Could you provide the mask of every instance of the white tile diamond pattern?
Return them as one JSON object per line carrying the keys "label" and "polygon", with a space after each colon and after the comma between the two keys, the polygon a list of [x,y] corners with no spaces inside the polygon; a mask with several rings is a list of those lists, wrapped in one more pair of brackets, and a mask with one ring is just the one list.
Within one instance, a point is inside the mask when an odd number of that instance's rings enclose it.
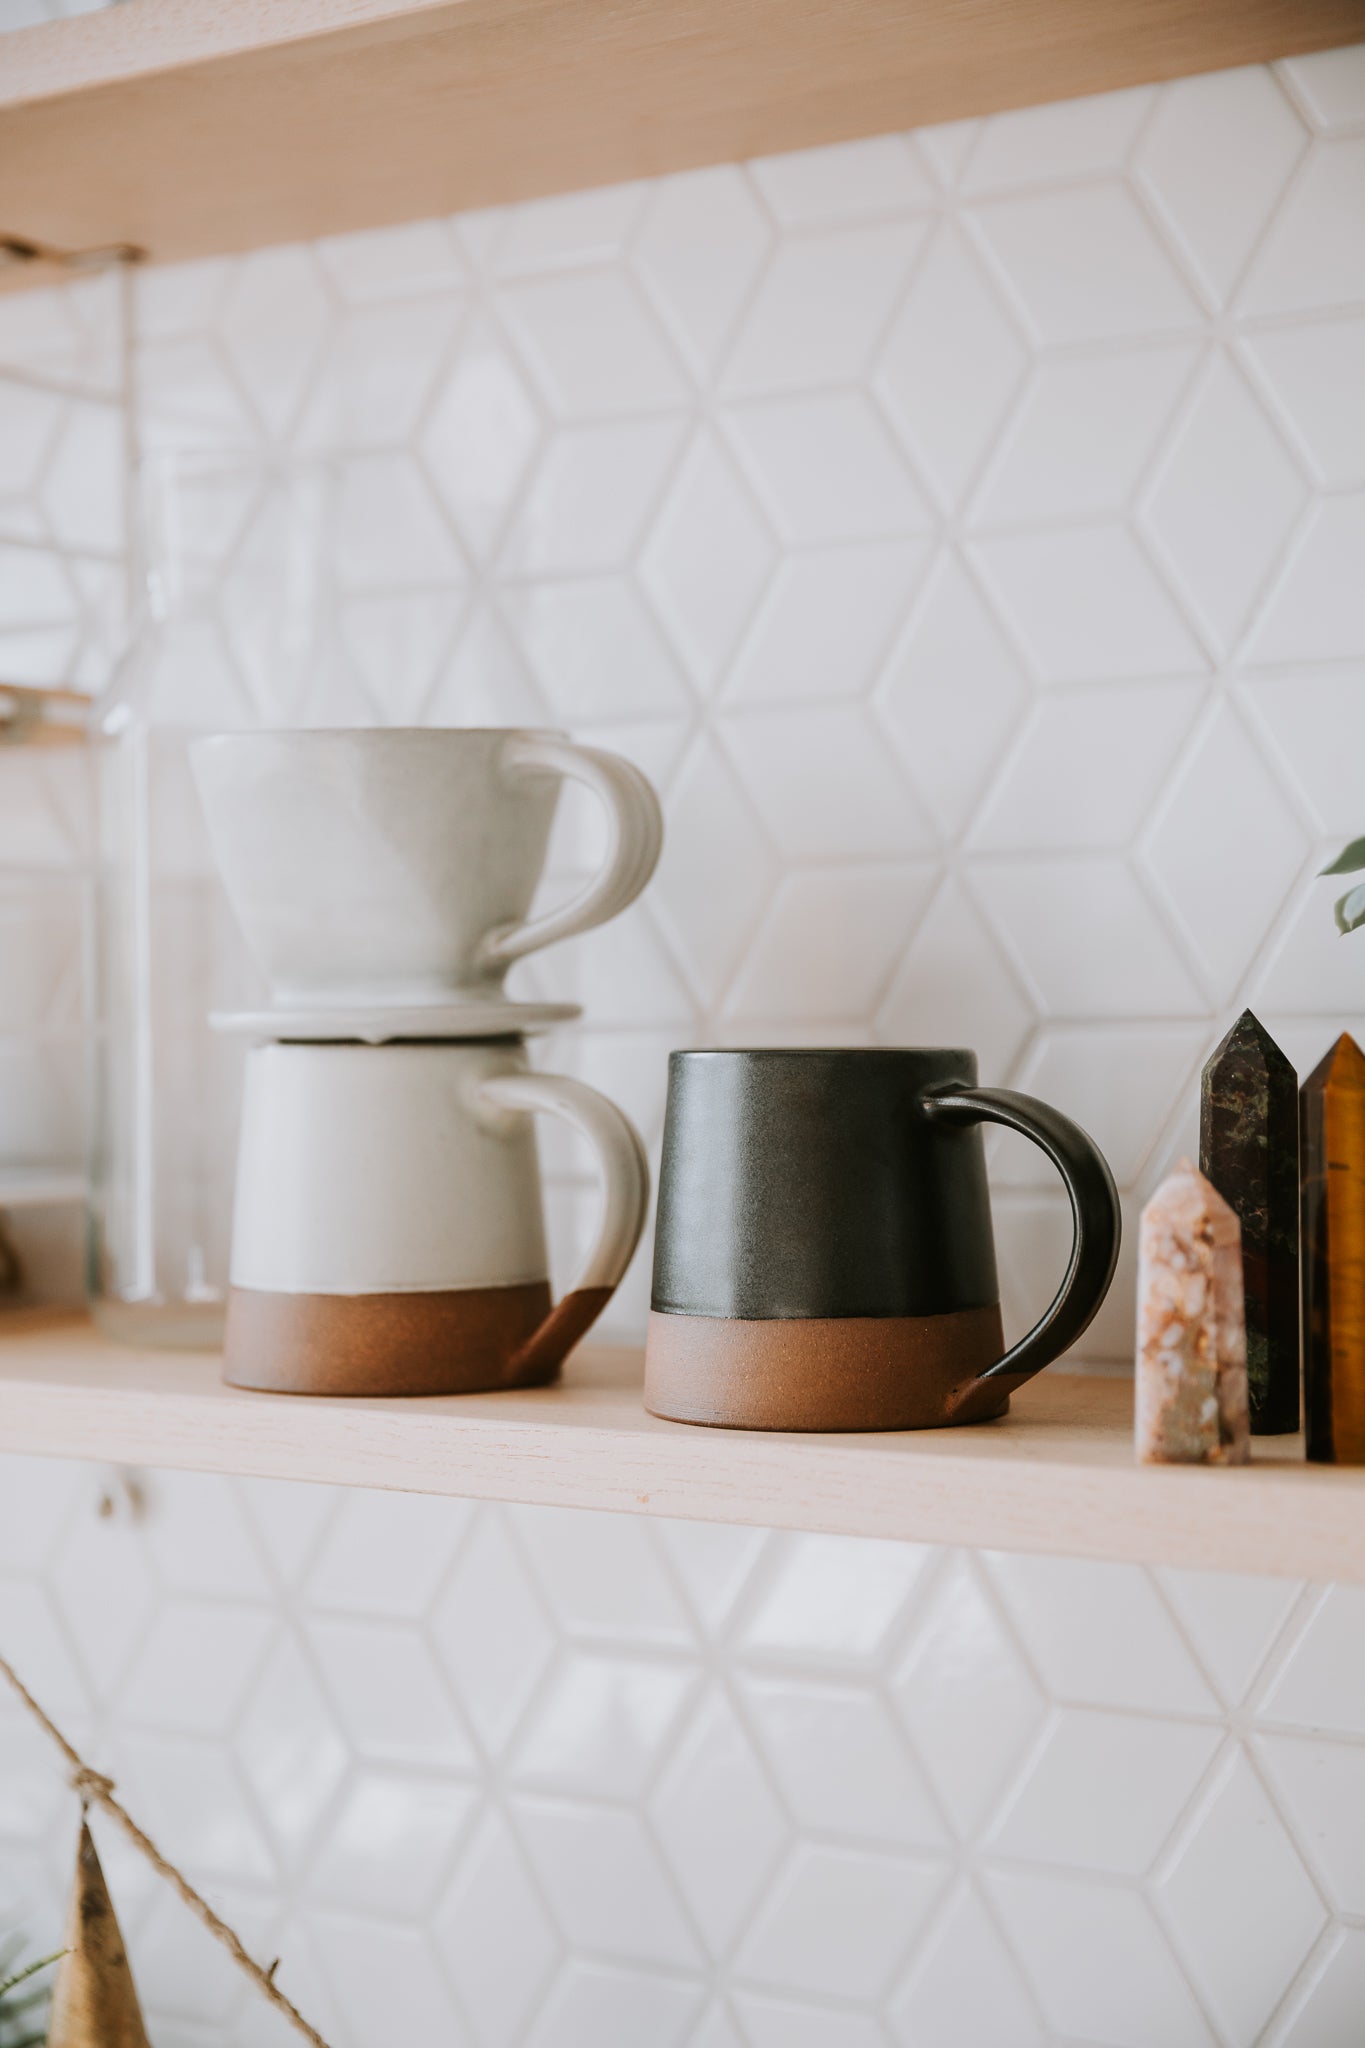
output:
{"label": "white tile diamond pattern", "polygon": [[864,1689],[772,1678],[752,1678],[742,1692],[759,1741],[798,1825],[813,1832],[843,1832],[872,1842],[938,1849],[946,1838],[931,1797],[885,1704]]}
{"label": "white tile diamond pattern", "polygon": [[1081,2039],[1111,2048],[1213,2048],[1214,2038],[1144,1896],[1135,1889],[1086,1884],[1072,1876],[994,1872],[989,1892],[1057,2039]]}
{"label": "white tile diamond pattern", "polygon": [[507,2045],[524,2038],[525,2025],[547,1988],[560,1953],[558,1935],[504,1814],[489,1814],[480,1824],[468,1853],[461,1857],[456,1874],[433,1918],[436,1949],[456,1987],[478,2042]]}
{"label": "white tile diamond pattern", "polygon": [[[1166,779],[1198,709],[1199,693],[1182,682],[1151,684],[1122,693],[1099,687],[1059,691],[1039,701],[980,811],[971,843],[981,851],[1083,849],[1125,845],[1137,830]],[[1095,772],[1104,759],[1105,774]]]}
{"label": "white tile diamond pattern", "polygon": [[1365,123],[1365,48],[1355,45],[1343,50],[1322,52],[1288,60],[1277,68],[1315,126],[1327,132]]}
{"label": "white tile diamond pattern", "polygon": [[1120,182],[1100,180],[1059,190],[983,202],[974,209],[974,222],[1038,343],[1048,346],[1188,328],[1198,320],[1195,301],[1131,191]]}
{"label": "white tile diamond pattern", "polygon": [[956,1833],[967,1840],[982,1827],[1042,1721],[1043,1705],[1039,1690],[975,1566],[954,1558],[938,1577],[931,1599],[893,1681],[893,1697]]}
{"label": "white tile diamond pattern", "polygon": [[925,532],[931,522],[923,496],[868,395],[860,391],[842,391],[792,398],[769,398],[727,406],[721,417],[783,541],[798,547],[826,542],[867,541]]}
{"label": "white tile diamond pattern", "polygon": [[887,224],[855,225],[839,230],[792,236],[779,241],[742,323],[721,377],[726,390],[735,393],[855,381],[867,368],[897,302],[905,277],[926,233],[923,221],[909,219]]}
{"label": "white tile diamond pattern", "polygon": [[429,471],[467,546],[481,559],[490,553],[539,438],[539,418],[513,359],[486,318],[479,319],[466,334],[426,424],[421,443]]}
{"label": "white tile diamond pattern", "polygon": [[[1178,921],[1204,964],[1212,990],[1221,1000],[1236,986],[1298,874],[1307,846],[1303,827],[1232,705],[1223,703],[1198,737],[1163,798],[1145,845],[1146,860],[1161,883]],[[1211,846],[1199,823],[1204,804],[1215,805],[1228,835],[1226,841]]]}
{"label": "white tile diamond pattern", "polygon": [[875,694],[881,717],[896,744],[909,779],[946,838],[955,838],[969,821],[992,768],[1003,751],[1027,699],[1021,666],[968,569],[954,552],[942,554],[913,606],[910,621]]}
{"label": "white tile diamond pattern", "polygon": [[1358,231],[1360,184],[1365,175],[1365,136],[1323,142],[1312,152],[1268,225],[1262,245],[1238,298],[1238,310],[1247,314],[1275,314],[1341,306],[1359,300],[1365,289],[1365,246]]}
{"label": "white tile diamond pattern", "polygon": [[704,369],[715,362],[756,280],[771,239],[771,231],[753,191],[737,168],[719,165],[659,181],[646,223],[634,245],[634,264],[642,284],[672,328],[683,355]]}
{"label": "white tile diamond pattern", "polygon": [[756,1905],[792,1832],[757,1748],[722,1688],[709,1690],[666,1767],[650,1801],[651,1819],[678,1883],[711,1953],[724,1956]]}
{"label": "white tile diamond pattern", "polygon": [[739,1976],[828,1997],[872,2002],[883,1996],[915,1930],[923,1923],[941,1884],[941,1872],[931,1863],[857,1849],[806,1841],[798,1846],[780,1873],[735,1962]]}
{"label": "white tile diamond pattern", "polygon": [[1134,349],[1128,348],[1052,358],[1041,356],[972,506],[973,524],[986,527],[1123,512],[1187,381],[1196,355],[1187,343]]}
{"label": "white tile diamond pattern", "polygon": [[1280,1736],[1265,1736],[1256,1752],[1308,1859],[1316,1867],[1330,1903],[1337,1910],[1360,1917],[1365,1906],[1365,1844],[1359,1834],[1339,1828],[1336,1817],[1344,1813],[1359,1813],[1365,1800],[1365,1752],[1357,1745]]}
{"label": "white tile diamond pattern", "polygon": [[798,151],[758,161],[752,167],[760,191],[783,227],[809,226],[894,213],[932,200],[934,187],[918,161],[912,137],[882,136],[831,147]]}
{"label": "white tile diamond pattern", "polygon": [[[1342,837],[1364,830],[1357,771],[1365,652],[1365,72],[1358,49],[256,255],[150,270],[138,278],[133,378],[144,446],[230,449],[253,463],[336,458],[338,608],[325,665],[267,693],[254,571],[280,534],[253,480],[202,510],[218,620],[162,664],[157,706],[231,724],[256,716],[561,725],[641,761],[664,794],[669,845],[646,904],[537,968],[536,987],[589,1009],[553,1054],[621,1098],[657,1147],[666,1051],[678,1043],[974,1043],[986,1078],[1033,1088],[1081,1116],[1111,1154],[1131,1217],[1190,1125],[1198,1061],[1249,994],[1304,1065],[1359,1011],[1363,971],[1310,877]],[[1365,1592],[384,1496],[154,1475],[142,1526],[100,1522],[88,1473],[8,1460],[0,1474],[0,1645],[243,1930],[340,2048],[1355,2048],[1365,2001]],[[99,685],[120,632],[123,522],[116,307],[106,280],[0,299],[0,669]],[[89,842],[79,760],[0,759],[1,1142],[38,1163],[76,1147],[76,868]],[[258,2048],[281,2040],[169,1898],[105,1839],[157,2048]],[[74,1812],[50,1759],[0,1700],[0,1910],[53,1937]],[[1008,1314],[1051,1291],[1067,1220],[1035,1157],[999,1147],[992,1170]],[[581,1237],[592,1191],[570,1153],[553,1159],[556,1242]],[[75,1256],[75,1217],[15,1225],[36,1273]],[[1131,1257],[1090,1345],[1129,1355]],[[612,1310],[612,1334],[636,1336],[647,1298],[647,1251]],[[585,811],[555,839],[565,876],[593,857]]]}
{"label": "white tile diamond pattern", "polygon": [[774,713],[725,713],[721,733],[737,772],[752,797],[758,816],[787,860],[801,863],[851,857],[875,860],[924,852],[930,843],[929,829],[871,718],[858,708],[810,707]]}
{"label": "white tile diamond pattern", "polygon": [[1311,508],[1283,574],[1273,588],[1250,643],[1249,658],[1254,665],[1365,659],[1365,587],[1354,572],[1365,537],[1365,491],[1321,499]]}
{"label": "white tile diamond pattern", "polygon": [[1008,624],[1018,634],[1040,683],[1071,683],[1199,673],[1206,665],[1199,643],[1129,528],[1115,524],[1016,533],[980,539],[971,551]]}
{"label": "white tile diamond pattern", "polygon": [[[1247,1757],[1236,1754],[1206,1802],[1201,1804],[1159,1887],[1158,1897],[1176,1948],[1186,1956],[1194,1980],[1227,2037],[1240,2048],[1255,2043],[1328,1917],[1322,1900]],[[1242,1900],[1248,1896],[1259,1903],[1255,1945],[1247,1943]],[[1224,1874],[1236,1869],[1239,1885],[1229,1885]]]}
{"label": "white tile diamond pattern", "polygon": [[811,550],[789,559],[777,572],[737,659],[724,697],[727,704],[768,705],[859,697],[865,693],[903,615],[927,553],[926,543]]}
{"label": "white tile diamond pattern", "polygon": [[1071,100],[1057,104],[1018,108],[987,120],[963,180],[965,190],[976,193],[1120,169],[1152,105],[1151,89],[1140,88]]}
{"label": "white tile diamond pattern", "polygon": [[300,447],[325,450],[339,446],[380,446],[411,438],[428,402],[435,378],[443,365],[464,306],[455,294],[423,300],[366,306],[342,321],[323,361],[295,437]]}
{"label": "white tile diamond pattern", "polygon": [[875,387],[899,425],[942,505],[955,507],[973,477],[1027,361],[1017,328],[982,269],[962,228],[945,221],[936,234],[895,319],[877,367]]}
{"label": "white tile diamond pattern", "polygon": [[1042,2048],[1044,2035],[1036,2007],[1018,1967],[978,1894],[963,1888],[937,1920],[889,2013],[893,2036],[901,2048],[977,2048],[988,2041],[992,2048]]}
{"label": "white tile diamond pattern", "polygon": [[1154,1711],[1211,1715],[1215,1704],[1189,1651],[1147,1575],[1136,1567],[1100,1566],[1085,1560],[1041,1559],[992,1554],[989,1566],[1044,1683],[1059,1700],[1097,1706],[1146,1706]]}
{"label": "white tile diamond pattern", "polygon": [[1306,143],[1304,129],[1269,70],[1247,68],[1179,81],[1168,90],[1142,140],[1137,157],[1138,180],[1214,303],[1227,301]]}
{"label": "white tile diamond pattern", "polygon": [[488,219],[489,237],[478,250],[497,277],[609,262],[621,254],[646,205],[646,188],[637,183],[548,198],[511,208],[502,223],[495,212]]}
{"label": "white tile diamond pattern", "polygon": [[978,1053],[983,1074],[1008,1072],[1032,1024],[1033,1014],[1017,975],[991,942],[989,930],[962,883],[950,876],[941,886],[909,946],[876,1019],[877,1037],[889,1044],[946,1044],[962,1033],[962,1022],[970,1016],[971,1024],[966,1034]]}
{"label": "white tile diamond pattern", "polygon": [[734,649],[762,591],[776,552],[774,541],[750,495],[714,433],[703,433],[691,444],[642,555],[642,576],[694,681],[701,690],[708,691]]}
{"label": "white tile diamond pattern", "polygon": [[1307,495],[1304,480],[1240,374],[1225,358],[1215,355],[1145,501],[1143,519],[1177,582],[1183,587],[1218,648],[1232,647],[1255,597],[1280,556]]}
{"label": "white tile diamond pattern", "polygon": [[1280,1669],[1263,1700],[1263,1712],[1269,1720],[1302,1729],[1330,1731],[1365,1738],[1365,1639],[1360,1632],[1365,1618],[1365,1590],[1335,1586],[1320,1594],[1291,1658]]}
{"label": "white tile diamond pattern", "polygon": [[282,435],[293,419],[306,392],[328,329],[328,307],[312,252],[300,247],[263,251],[240,259],[219,318],[224,349],[268,433]]}
{"label": "white tile diamond pattern", "polygon": [[1277,2029],[1274,2036],[1278,2048],[1328,2048],[1349,2040],[1365,2004],[1365,1929],[1340,1929],[1321,1959],[1321,1968],[1291,2001],[1289,2019],[1283,2031]]}
{"label": "white tile diamond pattern", "polygon": [[531,366],[547,402],[558,417],[567,419],[646,410],[678,401],[686,388],[662,333],[628,279],[615,270],[565,271],[508,287],[502,296],[507,322]]}
{"label": "white tile diamond pattern", "polygon": [[1136,1877],[1148,1870],[1192,1796],[1218,1746],[1221,1731],[1205,1725],[1156,1720],[1138,1725],[1119,1715],[1067,1709],[1056,1715],[991,1837],[991,1850],[1004,1857],[1063,1866],[1078,1866]]}
{"label": "white tile diamond pattern", "polygon": [[[903,952],[908,931],[926,906],[931,888],[931,872],[926,863],[916,891],[912,872],[904,868],[851,867],[833,872],[795,872],[785,877],[747,950],[744,965],[727,1001],[727,1016],[780,1029],[785,1024],[859,1023],[876,1004]],[[808,953],[803,939],[815,923],[828,924],[837,934],[837,941],[817,959]]]}
{"label": "white tile diamond pattern", "polygon": [[1295,1581],[1239,1577],[1232,1580],[1222,1574],[1169,1569],[1157,1574],[1161,1585],[1205,1667],[1229,1706],[1242,1703],[1303,1592]]}
{"label": "white tile diamond pattern", "polygon": [[1365,344],[1365,320],[1356,314],[1309,324],[1269,328],[1248,336],[1244,357],[1277,407],[1294,443],[1306,458],[1316,480],[1328,486],[1348,487],[1365,481],[1365,395],[1356,372]]}

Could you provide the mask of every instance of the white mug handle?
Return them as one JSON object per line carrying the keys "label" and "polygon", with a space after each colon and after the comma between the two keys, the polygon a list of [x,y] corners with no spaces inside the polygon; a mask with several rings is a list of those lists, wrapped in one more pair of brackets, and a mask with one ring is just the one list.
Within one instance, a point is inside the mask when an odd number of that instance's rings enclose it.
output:
{"label": "white mug handle", "polygon": [[642,1234],[649,1202],[649,1171],[644,1145],[630,1120],[616,1105],[585,1083],[561,1076],[529,1072],[492,1076],[478,1085],[480,1098],[500,1108],[526,1112],[545,1111],[559,1116],[578,1130],[596,1150],[603,1171],[604,1201],[596,1239],[573,1285],[507,1366],[508,1381],[519,1386],[540,1384],[553,1378],[564,1358],[594,1322],[626,1272]]}
{"label": "white mug handle", "polygon": [[479,943],[479,965],[488,970],[503,971],[514,961],[557,940],[596,927],[621,913],[641,892],[653,873],[662,847],[663,819],[657,796],[644,774],[621,756],[549,735],[528,735],[510,742],[502,763],[512,773],[552,772],[581,781],[599,797],[608,815],[610,838],[606,861],[597,876],[563,907],[534,919],[489,931]]}

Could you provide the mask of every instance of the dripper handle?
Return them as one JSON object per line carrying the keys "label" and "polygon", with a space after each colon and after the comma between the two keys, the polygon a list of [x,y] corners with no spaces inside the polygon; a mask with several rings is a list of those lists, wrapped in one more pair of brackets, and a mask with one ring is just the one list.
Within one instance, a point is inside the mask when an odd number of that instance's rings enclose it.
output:
{"label": "dripper handle", "polygon": [[652,875],[662,847],[663,823],[658,797],[642,771],[620,756],[551,735],[526,735],[511,742],[503,759],[509,773],[552,773],[576,779],[590,788],[603,804],[609,821],[610,837],[606,860],[598,875],[568,903],[540,917],[487,932],[479,945],[479,966],[498,975],[514,961],[557,940],[592,929],[616,916],[638,897]]}

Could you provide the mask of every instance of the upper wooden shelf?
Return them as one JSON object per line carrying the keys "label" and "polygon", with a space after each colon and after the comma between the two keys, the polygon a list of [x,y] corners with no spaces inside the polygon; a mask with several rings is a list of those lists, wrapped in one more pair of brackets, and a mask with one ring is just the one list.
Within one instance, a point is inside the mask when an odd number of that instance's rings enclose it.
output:
{"label": "upper wooden shelf", "polygon": [[214,1357],[137,1352],[112,1346],[81,1320],[11,1314],[0,1327],[0,1450],[871,1536],[1365,1583],[1365,1471],[1305,1467],[1300,1439],[1258,1440],[1254,1465],[1240,1470],[1135,1467],[1132,1450],[1132,1386],[1118,1379],[1047,1373],[1016,1397],[1010,1417],[974,1427],[884,1436],[804,1436],[715,1431],[658,1421],[642,1410],[639,1353],[586,1346],[571,1359],[563,1385],[538,1391],[405,1401],[308,1399],[225,1389]]}
{"label": "upper wooden shelf", "polygon": [[130,242],[162,261],[289,241],[824,143],[1348,43],[1365,35],[1365,0],[199,0],[196,0],[133,1],[0,37],[0,231],[69,250]]}

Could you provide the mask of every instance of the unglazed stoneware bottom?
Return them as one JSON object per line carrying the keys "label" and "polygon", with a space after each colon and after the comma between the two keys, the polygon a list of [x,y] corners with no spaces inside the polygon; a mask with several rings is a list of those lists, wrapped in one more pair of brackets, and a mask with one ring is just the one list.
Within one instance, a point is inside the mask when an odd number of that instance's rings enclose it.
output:
{"label": "unglazed stoneware bottom", "polygon": [[795,1318],[748,1320],[653,1312],[649,1316],[645,1377],[645,1408],[662,1418],[710,1426],[796,1432],[887,1431],[926,1428],[991,1419],[1006,1413],[1014,1379],[974,1385],[976,1375],[1001,1358],[1005,1350],[998,1304],[926,1317]]}
{"label": "unglazed stoneware bottom", "polygon": [[548,1281],[454,1290],[411,1290],[349,1295],[288,1292],[232,1287],[228,1303],[223,1372],[227,1384],[261,1391],[328,1396],[410,1396],[473,1393],[547,1384],[556,1377],[563,1359],[596,1318],[613,1290],[599,1286],[571,1292],[552,1308]]}

